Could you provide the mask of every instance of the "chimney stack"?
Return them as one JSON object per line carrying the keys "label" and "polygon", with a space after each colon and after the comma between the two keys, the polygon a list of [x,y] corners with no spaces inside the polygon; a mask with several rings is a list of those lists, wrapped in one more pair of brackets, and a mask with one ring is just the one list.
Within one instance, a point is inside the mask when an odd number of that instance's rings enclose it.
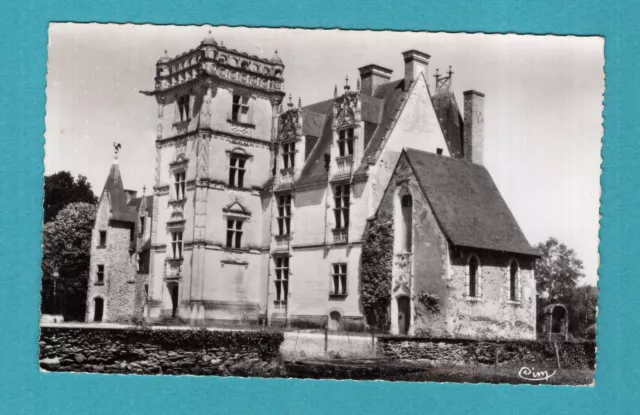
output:
{"label": "chimney stack", "polygon": [[393,71],[378,65],[372,64],[359,68],[361,83],[360,93],[372,97],[379,85],[389,82]]}
{"label": "chimney stack", "polygon": [[408,91],[413,81],[415,81],[422,72],[426,80],[427,78],[428,72],[427,72],[430,55],[413,49],[403,52],[403,54],[405,65],[405,76],[404,80],[405,91]]}
{"label": "chimney stack", "polygon": [[483,164],[484,119],[484,94],[474,90],[468,90],[463,93],[464,97],[464,119],[463,142],[464,146],[463,153],[464,160],[470,161],[476,164]]}

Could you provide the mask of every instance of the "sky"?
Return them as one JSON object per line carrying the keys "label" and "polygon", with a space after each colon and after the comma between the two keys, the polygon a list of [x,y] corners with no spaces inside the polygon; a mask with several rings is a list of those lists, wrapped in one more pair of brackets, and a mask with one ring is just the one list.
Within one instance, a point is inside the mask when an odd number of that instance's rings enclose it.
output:
{"label": "sky", "polygon": [[122,144],[119,161],[125,187],[141,193],[144,185],[149,195],[153,185],[157,105],[154,99],[139,93],[154,88],[155,64],[165,51],[174,56],[195,48],[209,33],[226,47],[268,58],[277,50],[284,63],[285,92],[306,105],[332,97],[335,84],[341,90],[347,75],[353,87],[359,67],[373,63],[393,70],[392,80],[403,78],[402,51],[416,49],[431,55],[427,78],[432,89],[436,67],[442,73],[452,67],[454,89],[459,106],[463,103],[462,92],[472,88],[485,94],[485,164],[530,243],[534,245],[553,236],[574,250],[584,263],[585,284],[597,284],[601,147],[604,82],[604,39],[597,37],[462,34],[413,32],[238,28],[199,26],[173,26],[52,23],[49,28],[45,148],[45,175],[63,170],[86,176],[97,194],[101,192],[112,161],[114,141]]}

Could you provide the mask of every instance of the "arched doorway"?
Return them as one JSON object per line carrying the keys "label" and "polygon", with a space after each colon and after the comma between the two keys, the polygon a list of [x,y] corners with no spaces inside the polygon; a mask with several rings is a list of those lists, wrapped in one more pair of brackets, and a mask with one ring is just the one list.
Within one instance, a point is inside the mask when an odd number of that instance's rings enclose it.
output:
{"label": "arched doorway", "polygon": [[410,302],[408,296],[401,296],[397,298],[398,312],[398,333],[407,335],[409,330],[410,324]]}
{"label": "arched doorway", "polygon": [[340,322],[341,316],[339,312],[337,311],[332,311],[329,315],[329,320],[328,329],[331,331],[338,331],[340,326]]}
{"label": "arched doorway", "polygon": [[179,287],[177,283],[173,282],[168,284],[167,287],[168,288],[171,300],[172,307],[171,318],[175,318],[177,314],[177,310],[179,301]]}
{"label": "arched doorway", "polygon": [[104,308],[104,302],[103,298],[97,296],[94,300],[94,317],[93,321],[96,322],[102,322],[103,318]]}

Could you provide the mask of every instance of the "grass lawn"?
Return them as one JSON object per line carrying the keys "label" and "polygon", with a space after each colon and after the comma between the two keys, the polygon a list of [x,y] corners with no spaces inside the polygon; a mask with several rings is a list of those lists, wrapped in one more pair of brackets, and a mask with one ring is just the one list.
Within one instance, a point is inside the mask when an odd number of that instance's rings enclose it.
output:
{"label": "grass lawn", "polygon": [[[470,366],[429,366],[398,362],[372,359],[364,360],[344,360],[323,361],[319,360],[308,361],[284,362],[284,376],[298,378],[329,379],[374,380],[418,382],[434,382],[514,384],[553,385],[591,385],[594,381],[594,370],[588,369],[565,369],[545,368],[552,376],[545,380],[527,380],[519,376],[520,367]],[[541,369],[536,367],[536,372]]]}

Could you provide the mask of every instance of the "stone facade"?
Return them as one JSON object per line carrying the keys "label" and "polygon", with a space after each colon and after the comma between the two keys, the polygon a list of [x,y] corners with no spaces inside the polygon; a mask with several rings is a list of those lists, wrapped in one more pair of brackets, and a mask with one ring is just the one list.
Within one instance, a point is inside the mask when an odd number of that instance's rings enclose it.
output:
{"label": "stone facade", "polygon": [[[390,82],[392,71],[375,64],[360,68],[362,81],[334,88],[332,99],[302,107],[302,100],[284,99],[284,64],[276,54],[269,60],[227,48],[208,37],[194,49],[173,58],[165,56],[158,60],[154,91],[143,92],[155,98],[158,103],[155,176],[149,223],[149,275],[129,270],[122,272],[138,282],[119,294],[134,314],[141,308],[146,321],[194,325],[268,325],[358,331],[366,329],[360,301],[360,258],[367,221],[381,209],[394,211],[396,189],[406,189],[414,198],[413,238],[417,248],[413,253],[397,250],[393,274],[392,331],[413,334],[426,330],[451,334],[456,330],[479,335],[484,326],[472,318],[507,319],[513,326],[487,329],[495,336],[528,337],[528,331],[518,331],[514,324],[530,324],[528,312],[500,303],[501,291],[492,293],[494,282],[486,282],[486,300],[495,297],[481,314],[467,310],[454,320],[453,310],[479,307],[461,298],[457,287],[465,282],[453,251],[417,182],[410,178],[403,184],[393,175],[405,147],[449,157],[463,158],[463,141],[478,143],[472,152],[482,151],[482,122],[476,122],[464,138],[461,126],[446,128],[427,84],[429,55],[415,50],[404,52],[405,69],[402,79]],[[427,316],[416,298],[425,291],[436,293],[441,299],[442,312],[438,317]],[[396,299],[405,297],[401,314],[411,321],[400,331]],[[531,262],[522,261],[521,276],[529,283]],[[101,260],[100,252],[92,250],[92,267]],[[122,251],[118,259],[124,268],[131,262]],[[487,281],[500,278],[492,276],[486,264]],[[496,258],[496,264],[506,262],[508,256]],[[480,101],[471,112],[482,112]],[[104,293],[108,303],[116,293]]]}

